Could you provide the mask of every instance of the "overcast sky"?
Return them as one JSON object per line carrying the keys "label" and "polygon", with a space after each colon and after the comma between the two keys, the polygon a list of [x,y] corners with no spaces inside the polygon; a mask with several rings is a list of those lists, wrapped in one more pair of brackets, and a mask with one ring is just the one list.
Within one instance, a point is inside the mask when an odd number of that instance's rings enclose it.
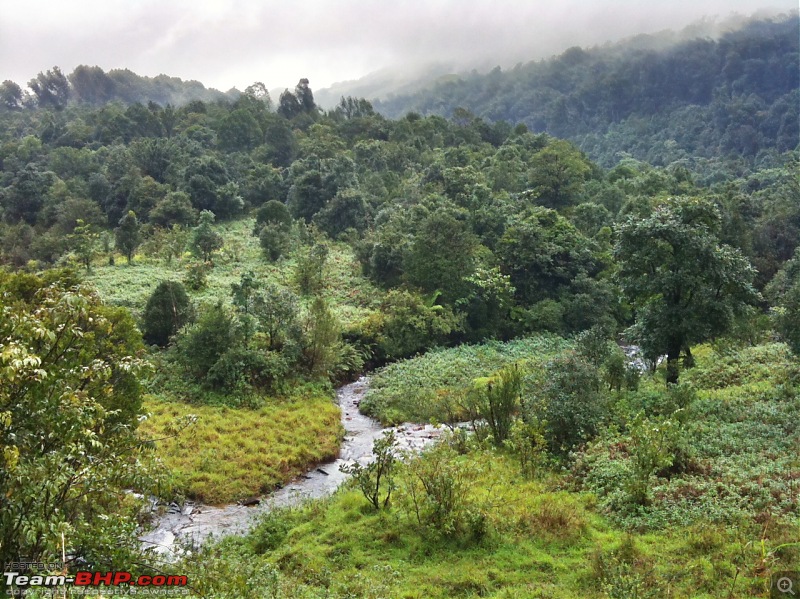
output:
{"label": "overcast sky", "polygon": [[254,81],[262,81],[270,88],[293,87],[301,76],[310,79],[312,89],[320,89],[338,81],[353,79],[382,68],[437,61],[465,67],[495,64],[506,66],[559,53],[570,46],[597,44],[627,36],[683,26],[703,16],[725,18],[736,12],[748,16],[763,8],[786,12],[798,9],[797,0],[398,0],[302,0],[298,2],[261,0],[0,0],[0,80],[11,79],[23,85],[39,72],[57,65],[67,74],[80,64],[105,68],[128,68],[142,75],[166,74],[199,81],[223,91],[235,86],[242,89]]}

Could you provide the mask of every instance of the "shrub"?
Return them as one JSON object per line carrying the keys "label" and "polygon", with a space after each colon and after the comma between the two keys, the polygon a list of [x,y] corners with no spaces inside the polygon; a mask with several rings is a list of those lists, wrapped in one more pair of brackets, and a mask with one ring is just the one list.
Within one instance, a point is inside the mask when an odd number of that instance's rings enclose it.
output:
{"label": "shrub", "polygon": [[546,463],[546,441],[542,424],[533,418],[529,423],[517,418],[512,424],[509,436],[504,445],[518,458],[523,476],[527,478],[533,478],[536,474]]}
{"label": "shrub", "polygon": [[589,440],[595,436],[601,423],[608,414],[608,408],[605,396],[601,393],[599,373],[597,369],[573,352],[567,352],[546,365],[543,386],[538,394],[540,415],[546,423],[545,432],[551,451],[564,455],[575,447]]}
{"label": "shrub", "polygon": [[143,335],[146,343],[164,346],[168,343],[170,338],[178,332],[190,319],[192,315],[192,307],[184,286],[178,281],[161,281],[148,300],[143,317]]}
{"label": "shrub", "polygon": [[323,288],[325,279],[325,269],[329,254],[329,249],[327,245],[323,243],[315,243],[305,254],[298,259],[295,271],[295,281],[303,294],[309,294],[317,292]]}
{"label": "shrub", "polygon": [[465,463],[460,461],[454,450],[445,444],[439,444],[424,452],[417,458],[408,463],[404,484],[406,501],[405,506],[407,513],[415,519],[420,526],[428,526],[445,536],[452,536],[462,532],[472,531],[477,514],[469,498],[469,492],[473,483],[473,474]]}
{"label": "shrub", "polygon": [[478,416],[488,424],[495,445],[502,445],[509,437],[515,412],[517,411],[522,383],[520,369],[516,364],[502,370],[497,374],[486,381],[484,386],[477,391],[478,397]]}
{"label": "shrub", "polygon": [[265,255],[270,261],[275,262],[289,251],[291,244],[291,237],[290,230],[270,222],[261,227],[259,234],[259,243]]}
{"label": "shrub", "polygon": [[389,506],[392,492],[395,488],[394,477],[394,467],[396,459],[396,439],[394,431],[386,431],[381,438],[375,440],[372,452],[374,459],[369,465],[363,466],[357,462],[351,465],[341,465],[340,470],[345,473],[351,475],[362,492],[364,496],[376,510]]}

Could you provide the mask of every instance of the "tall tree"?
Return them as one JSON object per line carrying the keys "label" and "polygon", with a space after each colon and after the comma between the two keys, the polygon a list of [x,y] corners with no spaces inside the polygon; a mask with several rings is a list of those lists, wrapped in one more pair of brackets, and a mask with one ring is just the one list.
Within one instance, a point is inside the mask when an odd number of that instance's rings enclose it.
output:
{"label": "tall tree", "polygon": [[757,301],[759,296],[752,285],[754,269],[740,251],[720,242],[718,236],[720,217],[716,207],[707,200],[690,198],[673,198],[660,205],[648,217],[639,219],[631,217],[620,227],[615,252],[619,265],[618,277],[624,294],[635,310],[637,319],[632,329],[633,337],[650,357],[667,355],[667,384],[676,384],[679,377],[678,360],[682,351],[689,357],[691,345],[711,339],[726,332],[732,324],[735,316],[750,303]]}
{"label": "tall tree", "polygon": [[56,65],[53,69],[46,72],[40,72],[37,77],[29,81],[28,86],[34,93],[40,106],[52,108],[61,111],[66,105],[70,95],[70,87],[69,82],[66,77]]}
{"label": "tall tree", "polygon": [[11,80],[5,80],[0,86],[0,104],[11,110],[17,110],[23,108],[23,92],[20,86]]}

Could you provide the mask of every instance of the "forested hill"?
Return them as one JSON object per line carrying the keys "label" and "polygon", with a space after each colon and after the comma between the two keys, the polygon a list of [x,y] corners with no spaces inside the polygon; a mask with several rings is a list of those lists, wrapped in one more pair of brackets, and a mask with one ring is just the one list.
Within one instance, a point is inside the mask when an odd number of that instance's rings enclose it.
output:
{"label": "forested hill", "polygon": [[639,36],[618,45],[592,49],[571,48],[556,58],[520,65],[504,73],[499,67],[487,74],[473,74],[447,78],[422,91],[375,102],[376,111],[395,118],[412,111],[427,115],[458,116],[460,108],[487,120],[523,123],[536,132],[544,132],[574,141],[595,160],[607,167],[617,163],[620,151],[661,166],[690,157],[742,156],[754,159],[763,149],[788,150],[798,145],[799,60],[800,23],[797,14],[772,20],[753,21],[716,39],[693,39],[662,48],[657,37]]}
{"label": "forested hill", "polygon": [[107,72],[96,66],[80,65],[66,76],[59,67],[38,74],[26,84],[30,92],[15,82],[7,80],[0,84],[0,105],[11,110],[38,107],[62,111],[70,101],[91,106],[102,106],[111,102],[129,104],[153,102],[162,106],[168,105],[181,106],[193,101],[213,102],[217,101],[234,100],[242,93],[234,89],[224,93],[215,89],[206,87],[196,80],[185,80],[163,74],[153,77],[139,75],[127,69],[112,69]]}

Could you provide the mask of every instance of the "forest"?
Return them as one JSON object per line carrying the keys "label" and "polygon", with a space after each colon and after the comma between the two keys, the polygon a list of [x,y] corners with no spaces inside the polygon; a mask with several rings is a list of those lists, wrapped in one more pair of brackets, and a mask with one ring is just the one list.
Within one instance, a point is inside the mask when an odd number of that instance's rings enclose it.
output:
{"label": "forest", "polygon": [[[769,597],[777,576],[800,565],[800,163],[798,16],[748,23],[717,38],[664,43],[645,36],[603,48],[569,50],[552,59],[442,82],[417,94],[380,101],[345,96],[331,111],[319,108],[307,78],[273,100],[263,82],[222,94],[195,82],[80,66],[68,75],[55,66],[26,83],[2,82],[0,94],[0,562],[65,563],[52,573],[83,570],[186,574],[194,597]],[[262,498],[338,455],[345,433],[335,390],[367,373],[370,384],[358,408],[385,426],[412,423],[440,427],[441,439],[414,456],[401,452],[391,431],[374,442],[374,461],[347,465],[348,481],[332,496],[263,512],[249,532],[191,545],[169,559],[138,541],[153,523],[152,503],[227,505]],[[41,588],[22,586],[26,597],[49,597]]]}

